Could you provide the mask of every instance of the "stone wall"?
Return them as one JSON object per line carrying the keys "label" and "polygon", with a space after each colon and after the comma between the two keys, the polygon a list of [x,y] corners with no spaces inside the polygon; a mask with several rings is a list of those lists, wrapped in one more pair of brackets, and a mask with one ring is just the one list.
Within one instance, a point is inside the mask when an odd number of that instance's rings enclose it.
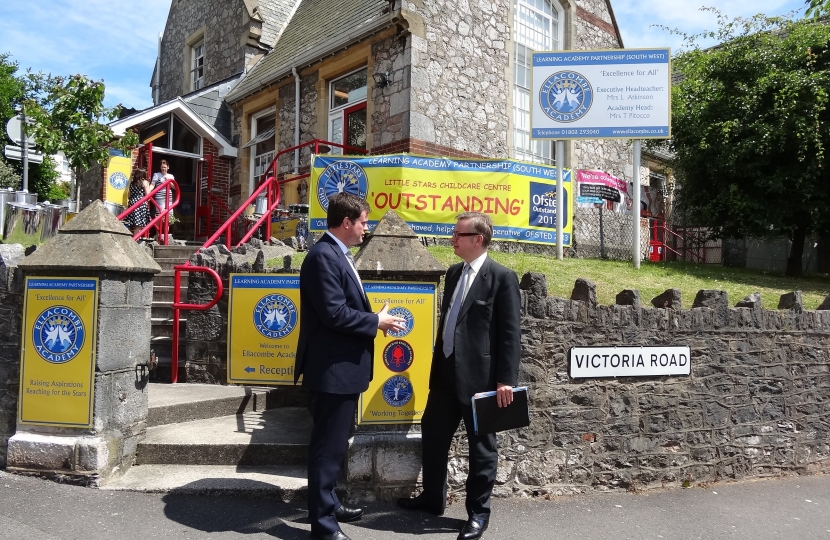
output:
{"label": "stone wall", "polygon": [[20,346],[22,327],[22,313],[24,280],[16,266],[18,261],[23,258],[23,248],[19,245],[0,245],[0,321],[5,321],[0,326],[0,468],[6,468],[8,440],[15,433],[19,390]]}
{"label": "stone wall", "polygon": [[[499,496],[543,496],[611,489],[639,490],[670,486],[676,487],[732,479],[830,471],[830,363],[830,311],[804,311],[796,301],[789,310],[770,311],[755,307],[728,308],[725,292],[700,292],[692,309],[679,309],[679,291],[670,291],[675,307],[662,309],[629,305],[596,306],[589,283],[582,282],[582,301],[545,297],[544,276],[527,274],[522,280],[523,326],[520,384],[530,386],[531,427],[499,434],[500,460],[495,494]],[[606,346],[689,345],[692,356],[692,371],[689,377],[662,377],[573,380],[568,377],[568,351],[572,346]],[[462,492],[467,470],[467,436],[459,432],[451,449],[450,482],[452,492]]]}
{"label": "stone wall", "polygon": [[243,34],[247,37],[252,22],[248,18],[244,2],[238,0],[231,2],[219,0],[198,0],[178,1],[174,0],[171,5],[162,39],[162,53],[160,65],[160,99],[162,103],[189,92],[190,74],[185,72],[185,60],[189,71],[190,59],[185,57],[186,40],[203,27],[205,47],[204,60],[204,86],[208,86],[243,71],[247,55],[253,54],[249,47],[244,46]]}
{"label": "stone wall", "polygon": [[511,40],[509,24],[510,2],[503,0],[488,2],[470,2],[466,0],[451,3],[429,0],[403,3],[403,8],[420,16],[424,20],[425,36],[411,35],[411,73],[410,138],[486,157],[507,157],[508,126],[512,108],[508,98],[510,80],[507,69],[511,58],[506,45]]}
{"label": "stone wall", "polygon": [[[409,60],[411,56],[411,35],[407,36],[393,35],[372,44],[372,56],[375,74],[386,74],[390,82],[385,88],[371,88],[374,111],[370,120],[373,150],[399,142],[409,137],[410,125],[411,77],[411,68]],[[371,85],[373,81],[370,75],[369,81]]]}

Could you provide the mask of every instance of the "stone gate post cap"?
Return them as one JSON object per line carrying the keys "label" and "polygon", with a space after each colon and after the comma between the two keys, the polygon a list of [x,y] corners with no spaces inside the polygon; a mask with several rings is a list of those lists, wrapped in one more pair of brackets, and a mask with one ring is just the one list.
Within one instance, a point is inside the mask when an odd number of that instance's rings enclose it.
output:
{"label": "stone gate post cap", "polygon": [[133,240],[130,232],[116,217],[109,212],[101,201],[96,200],[58,231],[59,233],[18,264],[24,271],[37,270],[57,271],[62,273],[68,270],[79,271],[109,271],[156,274],[161,272],[161,268],[147,252]]}
{"label": "stone gate post cap", "polygon": [[370,277],[386,275],[442,276],[447,269],[419,242],[417,235],[401,217],[393,210],[389,210],[376,225],[371,235],[355,256],[355,266],[361,276]]}

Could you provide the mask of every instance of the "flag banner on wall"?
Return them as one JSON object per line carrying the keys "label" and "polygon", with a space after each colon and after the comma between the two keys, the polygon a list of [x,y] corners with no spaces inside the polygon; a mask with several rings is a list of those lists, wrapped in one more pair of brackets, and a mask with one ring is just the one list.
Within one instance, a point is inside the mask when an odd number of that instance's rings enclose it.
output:
{"label": "flag banner on wall", "polygon": [[[457,215],[466,211],[479,211],[490,216],[494,224],[494,240],[511,241],[556,245],[556,168],[513,160],[457,159],[400,154],[377,156],[314,156],[311,174],[310,213],[310,230],[315,233],[327,230],[326,217],[329,197],[341,191],[352,193],[365,199],[370,205],[370,227],[374,226],[388,210],[394,210],[419,235],[450,238],[452,234]],[[572,172],[564,168],[564,189],[563,245],[570,246],[572,235]]]}

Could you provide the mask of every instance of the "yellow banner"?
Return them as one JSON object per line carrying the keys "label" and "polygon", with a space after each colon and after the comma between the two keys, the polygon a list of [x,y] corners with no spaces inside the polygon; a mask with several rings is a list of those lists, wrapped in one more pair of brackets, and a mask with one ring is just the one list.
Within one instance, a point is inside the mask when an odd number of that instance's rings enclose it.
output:
{"label": "yellow banner", "polygon": [[93,426],[93,396],[94,386],[98,280],[94,278],[81,278],[27,277],[25,286],[23,348],[21,355],[20,390],[18,409],[18,423],[83,428]]}
{"label": "yellow banner", "polygon": [[420,423],[429,392],[429,376],[432,358],[433,345],[436,333],[436,284],[411,282],[384,282],[364,281],[364,288],[374,311],[379,311],[387,301],[390,313],[404,318],[407,324],[405,330],[398,332],[388,332],[386,337],[379,333],[375,340],[373,378],[368,389],[360,397],[358,409],[358,424],[403,424]]}
{"label": "yellow banner", "polygon": [[125,206],[129,206],[129,186],[132,169],[132,163],[130,158],[126,157],[112,156],[109,161],[106,172],[107,178],[105,185],[105,200]]}
{"label": "yellow banner", "polygon": [[[334,157],[314,156],[310,198],[310,231],[325,232],[328,198],[340,191],[350,192],[367,200],[370,207],[370,226],[374,226],[389,209],[395,210],[419,235],[443,237],[451,236],[457,214],[467,211],[478,211],[488,214],[494,222],[494,239],[556,245],[556,168],[513,160],[454,159],[403,154],[394,155]],[[565,168],[563,185],[564,193],[563,244],[570,247],[572,234],[572,172]]]}
{"label": "yellow banner", "polygon": [[228,383],[276,384],[294,384],[294,367],[299,333],[300,305],[299,276],[295,274],[231,274],[229,278],[228,363]]}
{"label": "yellow banner", "polygon": [[271,236],[276,238],[282,241],[294,236],[296,236],[299,219],[289,219],[285,220],[280,220],[272,221],[271,228]]}

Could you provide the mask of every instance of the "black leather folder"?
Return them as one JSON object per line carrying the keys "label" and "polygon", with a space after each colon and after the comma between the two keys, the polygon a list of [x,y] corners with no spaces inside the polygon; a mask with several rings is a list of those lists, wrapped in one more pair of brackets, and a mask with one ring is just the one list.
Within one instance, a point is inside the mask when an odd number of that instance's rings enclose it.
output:
{"label": "black leather folder", "polygon": [[495,391],[479,393],[472,396],[472,406],[475,434],[480,435],[524,427],[530,424],[528,404],[528,396],[527,387],[514,387],[513,392],[513,402],[505,408],[498,407]]}

